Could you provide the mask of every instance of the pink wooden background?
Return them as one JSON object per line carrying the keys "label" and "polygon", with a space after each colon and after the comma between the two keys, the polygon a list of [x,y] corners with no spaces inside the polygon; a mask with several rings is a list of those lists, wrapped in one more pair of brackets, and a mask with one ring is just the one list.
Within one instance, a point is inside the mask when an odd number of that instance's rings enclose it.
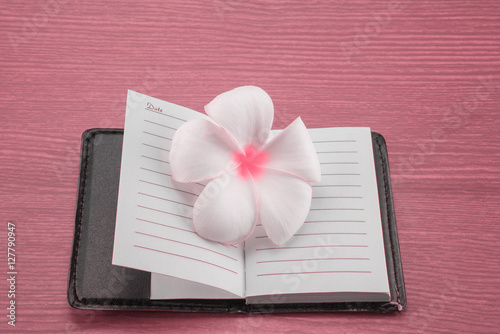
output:
{"label": "pink wooden background", "polygon": [[[7,324],[7,221],[16,223],[17,251],[16,332],[93,332],[127,330],[134,332],[194,330],[199,333],[389,332],[496,332],[500,326],[500,116],[500,1],[433,0],[271,1],[238,0],[188,1],[2,0],[0,7],[0,278],[0,333],[12,330]],[[277,113],[275,127],[283,127],[300,114],[308,127],[339,126],[369,126],[387,139],[408,302],[408,307],[402,314],[284,314],[259,316],[149,312],[99,312],[74,310],[66,303],[66,289],[75,211],[81,132],[91,127],[123,127],[126,92],[129,88],[200,111],[217,94],[243,84],[260,85],[273,97]]]}

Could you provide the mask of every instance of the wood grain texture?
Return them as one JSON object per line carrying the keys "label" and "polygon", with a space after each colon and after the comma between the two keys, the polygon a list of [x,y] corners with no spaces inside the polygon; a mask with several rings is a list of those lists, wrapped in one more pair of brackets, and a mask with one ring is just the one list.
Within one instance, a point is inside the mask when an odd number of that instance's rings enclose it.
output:
{"label": "wood grain texture", "polygon": [[[2,1],[0,8],[0,94],[2,130],[0,134],[0,240],[1,277],[6,277],[7,221],[17,223],[17,324],[14,332],[100,332],[109,331],[154,332],[158,331],[210,333],[380,332],[413,333],[439,332],[494,333],[500,326],[500,190],[500,116],[500,2],[493,0],[461,1],[441,0],[265,1],[217,0],[204,2],[186,1],[139,1],[44,0],[38,1]],[[263,87],[275,101],[276,128],[282,127],[300,115],[308,127],[339,126],[368,126],[385,136],[388,147],[408,302],[407,310],[400,314],[288,314],[257,316],[152,312],[98,312],[74,310],[66,303],[66,286],[74,221],[81,132],[91,127],[123,127],[126,91],[132,89],[200,111],[215,95],[245,83]],[[7,284],[3,278],[0,285],[0,332],[13,330],[6,324]]]}

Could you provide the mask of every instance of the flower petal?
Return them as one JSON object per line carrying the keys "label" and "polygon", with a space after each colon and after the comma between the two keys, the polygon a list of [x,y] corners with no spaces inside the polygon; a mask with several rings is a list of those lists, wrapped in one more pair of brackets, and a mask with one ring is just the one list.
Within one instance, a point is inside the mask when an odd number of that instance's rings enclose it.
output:
{"label": "flower petal", "polygon": [[321,178],[321,172],[318,157],[314,145],[306,128],[300,117],[299,117],[261,149],[267,153],[269,159],[265,167],[280,170],[294,174],[310,182],[318,182]]}
{"label": "flower petal", "polygon": [[231,139],[223,129],[208,120],[200,119],[195,119],[187,122],[180,127],[175,133],[172,142],[169,158],[173,179],[180,182],[196,182],[217,177],[230,168],[234,167],[232,160],[232,155],[237,146]]}
{"label": "flower petal", "polygon": [[274,109],[272,101],[270,97],[265,91],[258,87],[254,86],[242,86],[221,94],[205,106],[205,110],[208,115],[226,130],[239,144],[241,149],[248,145],[251,145],[258,149],[267,141],[272,125],[274,114]]}
{"label": "flower petal", "polygon": [[255,226],[258,215],[258,202],[254,185],[252,181],[244,180],[234,174],[226,173],[210,182],[201,193],[194,206],[193,213],[193,221],[196,232],[202,237],[211,240],[227,244],[234,244],[243,241],[250,236]]}
{"label": "flower petal", "polygon": [[312,189],[311,185],[299,178],[291,174],[275,170],[270,170],[266,169],[265,174],[255,181],[256,186],[259,198],[259,219],[270,240],[277,245],[281,245],[290,239],[303,224],[309,212],[312,198]]}

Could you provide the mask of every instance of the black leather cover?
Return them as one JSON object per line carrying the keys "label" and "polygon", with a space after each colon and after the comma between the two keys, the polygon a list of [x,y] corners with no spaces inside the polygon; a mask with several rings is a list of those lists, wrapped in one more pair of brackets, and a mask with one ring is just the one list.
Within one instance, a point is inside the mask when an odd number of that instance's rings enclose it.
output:
{"label": "black leather cover", "polygon": [[123,129],[89,129],[82,134],[81,163],[73,245],[68,284],[68,303],[75,308],[100,310],[109,309],[151,309],[183,311],[196,311],[258,313],[287,312],[335,311],[402,311],[406,305],[406,298],[392,196],[386,147],[384,139],[380,134],[372,133],[373,144],[386,253],[388,274],[392,297],[390,302],[317,303],[246,305],[244,300],[150,300],[150,273],[111,265],[112,257],[121,157]]}

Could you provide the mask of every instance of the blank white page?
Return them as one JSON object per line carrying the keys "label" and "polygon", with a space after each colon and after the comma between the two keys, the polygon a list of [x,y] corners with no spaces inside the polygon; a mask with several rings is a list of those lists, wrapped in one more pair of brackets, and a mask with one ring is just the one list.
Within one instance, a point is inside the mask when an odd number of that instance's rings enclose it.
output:
{"label": "blank white page", "polygon": [[206,240],[200,237],[194,232],[192,220],[192,209],[198,195],[204,188],[203,184],[186,184],[176,183],[172,180],[169,164],[169,152],[172,138],[176,129],[187,120],[206,116],[186,108],[131,91],[128,94],[120,178],[113,258],[113,264],[156,273],[199,283],[228,291],[239,296],[244,296],[244,263],[242,246],[228,246]]}
{"label": "blank white page", "polygon": [[[370,128],[323,128],[308,130],[316,148],[321,166],[322,180],[313,185],[313,195],[310,213],[301,229],[283,246],[276,246],[268,239],[262,226],[257,226],[253,236],[246,241],[247,296],[277,295],[269,300],[275,303],[299,300],[291,294],[338,293],[339,300],[367,300],[380,299],[389,300],[390,295],[388,281],[380,212]],[[332,297],[316,296],[325,301]],[[360,297],[355,295],[359,292],[364,292]]]}

